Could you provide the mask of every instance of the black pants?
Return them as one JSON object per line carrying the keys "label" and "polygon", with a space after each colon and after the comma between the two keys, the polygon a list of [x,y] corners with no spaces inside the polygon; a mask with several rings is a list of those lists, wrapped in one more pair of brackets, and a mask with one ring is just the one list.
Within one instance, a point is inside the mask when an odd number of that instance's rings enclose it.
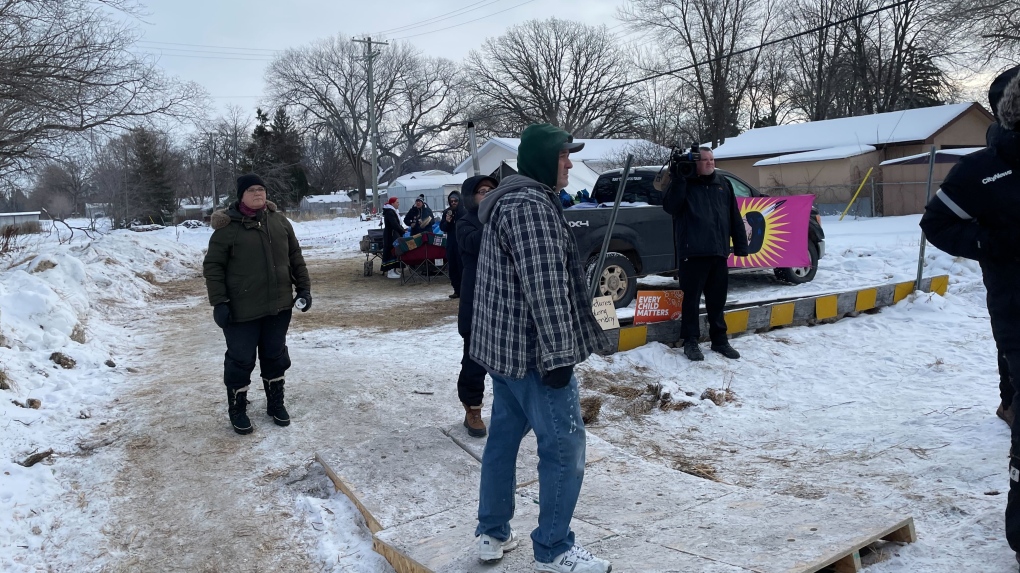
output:
{"label": "black pants", "polygon": [[728,284],[727,257],[710,256],[712,257],[692,257],[679,262],[680,288],[684,294],[682,305],[681,325],[680,336],[683,341],[700,339],[700,321],[699,312],[701,296],[704,294],[710,338],[713,344],[721,344],[727,341],[727,329],[724,317],[724,308],[727,296]]}
{"label": "black pants", "polygon": [[[1006,537],[1011,548],[1016,552],[1020,552],[1020,423],[1014,423],[1011,430],[1011,445],[1009,465],[1009,489],[1007,505],[1005,513]],[[1009,371],[1020,371],[1020,350],[1007,350],[1002,352],[1008,364]],[[1011,406],[1014,412],[1020,410],[1020,393],[1014,391]],[[1016,422],[1020,422],[1019,418]]]}
{"label": "black pants", "polygon": [[459,253],[454,246],[452,252],[448,249],[447,255],[448,257],[448,269],[450,278],[454,293],[460,295],[461,291],[461,285],[463,273],[463,268]]}
{"label": "black pants", "polygon": [[478,406],[482,405],[484,394],[484,381],[486,374],[486,370],[469,356],[468,352],[470,345],[470,335],[464,338],[464,346],[460,372],[457,383],[458,395],[461,402],[470,406]]}
{"label": "black pants", "polygon": [[1015,392],[1009,366],[1004,352],[998,351],[998,369],[1000,380],[999,385],[1001,405],[1005,408],[1009,408],[1012,403]]}
{"label": "black pants", "polygon": [[239,389],[248,386],[258,356],[260,364],[261,377],[267,379],[282,377],[291,364],[286,343],[286,335],[293,312],[289,309],[277,314],[250,321],[229,324],[224,330],[227,347],[224,364],[224,382],[228,389]]}

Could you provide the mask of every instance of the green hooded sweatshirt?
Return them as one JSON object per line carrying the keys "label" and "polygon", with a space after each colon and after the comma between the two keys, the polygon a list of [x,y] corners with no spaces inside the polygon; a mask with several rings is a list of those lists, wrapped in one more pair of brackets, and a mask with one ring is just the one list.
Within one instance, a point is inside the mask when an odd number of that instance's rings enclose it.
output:
{"label": "green hooded sweatshirt", "polygon": [[556,186],[558,178],[559,162],[559,155],[565,144],[572,140],[572,136],[567,132],[550,124],[531,124],[521,133],[521,142],[518,149],[518,172],[522,175],[535,180],[557,191]]}

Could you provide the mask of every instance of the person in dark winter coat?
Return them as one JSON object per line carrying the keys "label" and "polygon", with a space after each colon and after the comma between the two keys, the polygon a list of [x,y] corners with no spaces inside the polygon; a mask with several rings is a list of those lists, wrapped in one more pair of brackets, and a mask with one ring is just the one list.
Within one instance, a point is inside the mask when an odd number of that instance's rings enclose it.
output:
{"label": "person in dark winter coat", "polygon": [[478,513],[479,560],[494,562],[519,543],[510,523],[514,510],[516,460],[522,438],[531,428],[537,438],[539,461],[539,526],[531,533],[535,571],[605,573],[611,570],[610,562],[595,557],[575,542],[570,524],[584,478],[585,436],[574,366],[594,352],[607,350],[610,344],[591,311],[580,255],[559,203],[558,190],[566,187],[571,163],[568,154],[583,147],[566,132],[549,124],[531,125],[522,133],[518,153],[519,174],[504,178],[480,205],[478,216],[483,226],[476,278],[469,356],[487,369],[492,378],[493,398],[491,427],[482,458]]}
{"label": "person in dark winter coat", "polygon": [[419,195],[416,199],[414,205],[404,217],[404,224],[409,227],[412,235],[415,235],[432,230],[433,220],[433,212],[425,201],[424,195]]}
{"label": "person in dark winter coat", "polygon": [[476,176],[466,179],[461,188],[462,212],[456,221],[456,234],[462,269],[462,273],[458,319],[458,331],[464,342],[464,349],[457,384],[458,396],[465,410],[464,425],[472,437],[485,437],[487,430],[481,416],[484,392],[485,369],[469,356],[471,324],[473,309],[478,254],[481,242],[483,226],[478,218],[479,204],[498,183],[493,179],[486,176]]}
{"label": "person in dark winter coat", "polygon": [[677,171],[678,165],[670,165],[671,183],[663,202],[663,209],[673,217],[674,241],[681,289],[684,294],[682,305],[680,337],[684,342],[684,354],[691,360],[703,360],[704,356],[699,348],[700,328],[699,310],[701,297],[704,292],[712,350],[732,359],[739,358],[739,353],[728,343],[724,312],[728,286],[728,261],[731,239],[735,256],[747,256],[747,237],[734,192],[728,180],[716,171],[713,153],[710,148],[700,148],[700,159],[692,176],[684,177]]}
{"label": "person in dark winter coat", "polygon": [[284,374],[291,364],[286,344],[286,336],[295,302],[303,312],[311,308],[310,280],[300,247],[289,220],[277,211],[276,205],[266,199],[266,187],[256,174],[240,176],[237,181],[238,201],[212,215],[210,223],[213,229],[204,263],[204,274],[210,303],[214,308],[214,321],[223,330],[227,346],[224,364],[224,380],[228,396],[228,414],[234,430],[241,435],[254,431],[246,410],[250,377],[258,357],[267,401],[267,413],[280,427],[289,425],[290,419],[284,404]]}
{"label": "person in dark winter coat", "polygon": [[447,241],[446,252],[450,279],[454,292],[448,297],[455,300],[461,296],[462,270],[462,263],[458,248],[456,230],[457,220],[467,211],[461,203],[461,194],[455,191],[448,195],[448,207],[444,211],[440,220],[440,230],[447,235]]}
{"label": "person in dark winter coat", "polygon": [[399,198],[393,197],[388,200],[387,204],[383,206],[383,223],[384,227],[383,244],[384,254],[381,269],[387,278],[398,279],[402,277],[398,271],[400,265],[399,255],[393,243],[404,235],[405,229],[401,223],[399,213]]}
{"label": "person in dark winter coat", "polygon": [[[1020,372],[1020,299],[1016,294],[1020,289],[1020,191],[1020,66],[997,78],[993,86],[1005,84],[999,100],[997,93],[990,93],[999,124],[988,132],[988,147],[964,157],[948,174],[936,194],[928,203],[920,224],[928,241],[949,254],[979,261],[987,294],[987,305],[993,334],[999,353],[1005,357],[1009,372]],[[1020,423],[1011,425],[1011,445],[1009,467],[1009,490],[1005,514],[1006,538],[1020,562]],[[1002,396],[1001,408],[1015,413],[1020,406],[1020,394],[1014,389],[1012,397]]]}

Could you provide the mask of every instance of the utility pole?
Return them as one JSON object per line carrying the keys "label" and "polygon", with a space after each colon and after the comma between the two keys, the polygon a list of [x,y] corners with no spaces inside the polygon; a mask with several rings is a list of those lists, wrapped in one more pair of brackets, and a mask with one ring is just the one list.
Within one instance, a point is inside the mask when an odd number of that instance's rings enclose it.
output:
{"label": "utility pole", "polygon": [[386,46],[389,42],[374,42],[370,36],[364,40],[354,39],[353,42],[365,44],[365,58],[367,62],[367,73],[369,117],[369,126],[372,149],[371,161],[373,202],[376,212],[380,213],[381,207],[378,186],[378,132],[377,119],[375,115],[374,81],[373,72],[373,59],[381,53],[373,51],[373,44]]}
{"label": "utility pole", "polygon": [[215,146],[213,136],[210,132],[209,137],[209,152],[210,170],[211,192],[211,206],[212,210],[216,210],[217,202],[215,176]]}

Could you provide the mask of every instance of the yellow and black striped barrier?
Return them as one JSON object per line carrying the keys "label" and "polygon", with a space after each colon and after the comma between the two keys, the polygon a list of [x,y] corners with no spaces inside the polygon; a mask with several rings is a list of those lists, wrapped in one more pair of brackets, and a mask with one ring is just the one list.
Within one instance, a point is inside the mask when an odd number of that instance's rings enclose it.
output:
{"label": "yellow and black striped barrier", "polygon": [[[914,281],[903,282],[791,300],[758,303],[754,306],[726,311],[725,316],[728,334],[732,336],[750,332],[764,332],[773,328],[808,325],[834,321],[849,316],[896,304],[914,292]],[[680,324],[678,320],[635,326],[624,326],[607,332],[611,339],[615,338],[617,353],[645,345],[649,342],[676,343],[680,337]],[[945,295],[949,282],[948,274],[923,279],[919,290]],[[708,332],[706,317],[703,313],[700,317],[702,334]]]}

